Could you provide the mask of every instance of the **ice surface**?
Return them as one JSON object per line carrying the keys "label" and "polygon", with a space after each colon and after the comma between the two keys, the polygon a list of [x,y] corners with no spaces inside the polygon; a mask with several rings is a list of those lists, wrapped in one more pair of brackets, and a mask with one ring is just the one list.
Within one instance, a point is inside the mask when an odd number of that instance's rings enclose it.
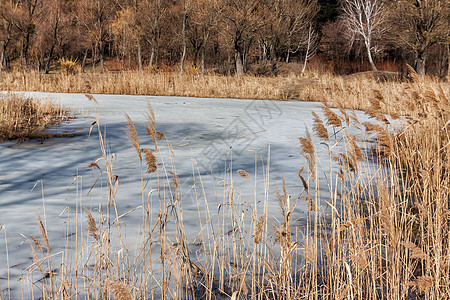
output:
{"label": "ice surface", "polygon": [[[9,142],[0,144],[0,224],[6,228],[12,289],[20,289],[18,280],[20,272],[32,263],[30,248],[25,238],[39,233],[36,223],[36,212],[45,217],[50,242],[55,249],[63,249],[66,236],[73,232],[64,232],[64,222],[71,218],[77,206],[81,205],[96,209],[100,200],[99,184],[88,196],[88,192],[99,173],[87,168],[88,164],[101,156],[96,125],[88,140],[89,128],[96,119],[97,111],[108,148],[114,155],[114,174],[119,176],[119,186],[116,198],[120,215],[140,205],[141,201],[140,165],[136,153],[125,133],[126,127],[125,112],[133,120],[139,135],[141,146],[155,151],[153,143],[145,133],[147,102],[151,102],[156,118],[157,130],[163,132],[172,146],[176,162],[176,171],[182,184],[184,220],[188,232],[192,232],[193,236],[198,232],[197,196],[193,191],[193,167],[201,173],[208,203],[214,208],[223,198],[223,190],[213,189],[221,184],[225,169],[230,170],[232,164],[234,183],[240,195],[245,195],[253,204],[253,185],[248,179],[239,177],[235,171],[242,168],[253,177],[257,159],[258,199],[264,199],[264,184],[262,180],[262,164],[258,155],[267,163],[270,148],[270,206],[275,215],[279,206],[273,194],[276,186],[280,187],[282,178],[286,179],[287,191],[297,198],[302,186],[296,174],[306,162],[300,152],[299,137],[305,135],[305,127],[312,128],[312,111],[320,112],[317,103],[292,101],[269,101],[172,97],[108,95],[95,95],[99,106],[81,94],[55,94],[27,93],[34,96],[49,97],[75,112],[78,117],[51,130],[75,133],[76,136],[21,143]],[[7,267],[4,231],[0,231],[0,275],[1,289],[6,289]],[[122,218],[129,236],[138,231],[141,211],[137,210]],[[301,223],[307,209],[306,203],[302,202],[296,207],[294,219]],[[161,157],[167,166],[172,166],[166,147],[161,146]],[[327,157],[326,147],[317,145],[319,156]],[[72,184],[77,175],[80,180]]]}

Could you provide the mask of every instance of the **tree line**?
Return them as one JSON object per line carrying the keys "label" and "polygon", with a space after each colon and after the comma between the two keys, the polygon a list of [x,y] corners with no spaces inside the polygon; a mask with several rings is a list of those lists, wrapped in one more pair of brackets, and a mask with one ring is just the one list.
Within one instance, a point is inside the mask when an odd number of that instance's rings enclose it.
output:
{"label": "tree line", "polygon": [[36,69],[48,73],[63,57],[78,61],[83,72],[88,65],[104,71],[106,59],[117,59],[122,70],[126,68],[153,69],[166,65],[176,65],[181,73],[186,70],[186,62],[203,73],[208,67],[240,74],[246,73],[250,64],[256,63],[275,70],[279,61],[288,62],[294,60],[301,63],[303,72],[310,58],[316,54],[331,62],[341,59],[367,61],[373,70],[377,70],[375,62],[387,59],[399,59],[412,65],[418,73],[424,74],[432,58],[440,74],[450,72],[449,64],[450,56],[449,41],[450,13],[448,0],[1,0],[0,13],[0,71],[11,70],[14,66],[23,69]]}

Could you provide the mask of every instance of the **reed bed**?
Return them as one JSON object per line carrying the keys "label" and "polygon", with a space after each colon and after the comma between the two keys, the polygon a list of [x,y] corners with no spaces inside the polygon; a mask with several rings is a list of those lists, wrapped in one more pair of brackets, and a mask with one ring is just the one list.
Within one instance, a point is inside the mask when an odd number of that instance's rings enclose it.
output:
{"label": "reed bed", "polygon": [[[450,175],[449,146],[450,112],[449,89],[434,80],[413,75],[413,81],[401,91],[374,91],[374,96],[369,98],[366,112],[374,121],[361,123],[354,114],[343,109],[333,109],[325,102],[322,107],[322,117],[315,112],[313,130],[299,139],[299,149],[304,157],[304,166],[298,171],[298,190],[290,192],[283,183],[277,191],[275,198],[271,199],[270,158],[259,158],[255,164],[261,172],[249,173],[245,170],[235,170],[229,165],[222,180],[223,196],[215,206],[202,197],[198,197],[199,223],[198,236],[192,240],[183,223],[183,194],[174,163],[162,160],[162,151],[167,151],[174,161],[173,153],[165,135],[157,130],[157,123],[151,105],[147,114],[149,143],[139,137],[132,120],[128,117],[127,134],[141,166],[140,170],[142,203],[137,209],[142,216],[141,229],[133,244],[135,249],[128,245],[121,228],[121,216],[116,209],[116,196],[119,180],[114,174],[113,156],[106,146],[98,123],[101,157],[88,165],[103,178],[104,202],[92,203],[99,210],[84,208],[82,199],[77,197],[76,225],[79,233],[69,241],[62,261],[56,260],[42,220],[38,215],[37,237],[30,236],[30,245],[34,261],[21,280],[33,282],[32,288],[24,292],[24,299],[161,299],[221,299],[447,299],[450,294]],[[315,149],[324,145],[328,148],[331,167],[326,176],[326,193],[317,178],[323,171]],[[255,195],[243,200],[233,179],[237,175],[254,185]],[[300,201],[308,204],[309,209],[304,224],[297,223],[296,208]],[[192,172],[196,183],[192,188],[202,195],[201,178],[194,162]],[[280,212],[269,211],[269,201],[277,201]],[[258,198],[256,190],[265,189],[264,198]],[[350,134],[357,128],[357,134]]]}
{"label": "reed bed", "polygon": [[[306,101],[326,102],[329,106],[363,110],[370,108],[370,99],[376,97],[376,93],[381,93],[384,98],[393,101],[407,89],[412,88],[413,84],[409,78],[400,78],[398,74],[385,72],[380,74],[364,73],[359,76],[337,76],[330,73],[324,73],[312,72],[301,75],[292,73],[286,76],[266,77],[248,75],[242,76],[227,76],[212,74],[197,74],[193,72],[186,72],[183,76],[176,72],[128,71],[124,72],[84,73],[75,74],[65,73],[45,74],[32,71],[28,72],[4,72],[0,74],[0,89],[8,91],[31,91],[73,93],[111,94],[144,95],[179,96],[214,98],[230,98],[272,100],[285,100],[294,99]],[[444,86],[446,83],[433,78],[427,77],[427,82]]]}
{"label": "reed bed", "polygon": [[6,94],[0,94],[0,141],[16,140],[21,141],[32,138],[42,137],[46,136],[43,132],[46,126],[53,125],[69,118],[68,113],[61,108],[50,101],[43,99],[35,99],[16,94]]}

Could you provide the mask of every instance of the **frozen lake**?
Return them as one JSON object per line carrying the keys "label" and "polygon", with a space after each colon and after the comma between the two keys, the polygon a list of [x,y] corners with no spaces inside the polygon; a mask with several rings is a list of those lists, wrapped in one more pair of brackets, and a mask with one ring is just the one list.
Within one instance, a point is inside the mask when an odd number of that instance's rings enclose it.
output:
{"label": "frozen lake", "polygon": [[[269,208],[276,215],[279,210],[277,201],[274,195],[275,187],[281,188],[282,178],[286,180],[287,191],[297,199],[303,185],[296,174],[305,163],[298,138],[305,135],[305,127],[312,129],[312,110],[321,113],[317,103],[290,101],[286,102],[226,99],[206,99],[196,98],[110,95],[95,95],[98,102],[98,115],[108,148],[114,155],[114,173],[120,179],[116,197],[118,214],[122,215],[141,205],[140,165],[135,150],[125,134],[126,124],[125,112],[133,120],[139,135],[141,146],[154,150],[154,145],[145,132],[147,105],[149,100],[156,116],[156,129],[164,133],[173,148],[177,174],[181,182],[182,200],[186,230],[193,239],[199,231],[198,196],[192,187],[197,179],[193,179],[193,172],[200,173],[206,201],[213,208],[223,199],[223,185],[225,170],[233,175],[233,183],[238,194],[248,198],[249,204],[254,202],[254,185],[248,178],[242,178],[235,172],[241,168],[254,177],[256,160],[257,198],[264,199],[264,186],[269,186]],[[99,173],[86,167],[101,156],[96,125],[88,139],[90,126],[97,119],[96,104],[81,94],[29,94],[42,95],[58,101],[64,107],[73,110],[78,117],[55,128],[60,132],[75,133],[73,137],[55,138],[42,141],[29,141],[19,144],[12,142],[0,144],[0,223],[6,230],[0,231],[0,289],[5,290],[7,285],[6,232],[8,244],[11,288],[19,288],[19,274],[32,263],[31,251],[25,237],[40,234],[36,222],[36,212],[45,217],[50,243],[57,249],[63,249],[67,235],[73,234],[64,226],[78,206],[82,205],[94,210],[101,198],[100,183],[91,193],[87,193],[94,184]],[[121,221],[126,227],[127,236],[135,236],[142,216],[141,210],[137,209],[124,216]],[[160,168],[163,164],[169,171],[174,166],[165,141],[161,140]],[[295,211],[294,219],[300,224],[307,210],[307,203],[301,200]],[[262,171],[266,166],[270,155],[270,182],[265,184]],[[318,156],[327,157],[326,147],[318,145]],[[72,184],[77,175],[78,181]]]}

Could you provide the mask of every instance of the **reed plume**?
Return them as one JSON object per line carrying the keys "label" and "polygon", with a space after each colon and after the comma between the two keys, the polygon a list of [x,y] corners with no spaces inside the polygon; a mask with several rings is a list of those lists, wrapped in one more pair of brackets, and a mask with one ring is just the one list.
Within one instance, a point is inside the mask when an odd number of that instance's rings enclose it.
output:
{"label": "reed plume", "polygon": [[259,221],[257,222],[255,231],[254,236],[254,242],[255,244],[259,244],[260,240],[261,240],[262,234],[264,230],[264,227],[266,219],[266,215],[262,215],[259,219]]}
{"label": "reed plume", "polygon": [[141,151],[144,152],[145,156],[145,159],[147,167],[147,173],[152,173],[156,171],[157,169],[157,160],[153,152],[150,150],[146,148],[142,148]]}
{"label": "reed plume", "polygon": [[319,138],[326,142],[330,139],[329,138],[328,132],[322,121],[318,115],[314,112],[312,112],[313,116],[314,123],[313,126],[313,130]]}
{"label": "reed plume", "polygon": [[107,282],[108,289],[109,287],[112,292],[114,297],[114,300],[132,300],[131,292],[129,287],[124,283],[118,280],[113,281],[109,280]]}
{"label": "reed plume", "polygon": [[83,209],[85,210],[88,220],[88,225],[87,229],[90,235],[97,241],[99,241],[100,240],[100,236],[98,232],[98,228],[97,227],[94,219],[90,211],[85,207]]}
{"label": "reed plume", "polygon": [[249,174],[249,173],[244,170],[240,169],[241,170],[237,170],[237,172],[240,176],[244,178],[248,178],[251,179],[250,175]]}
{"label": "reed plume", "polygon": [[129,116],[125,112],[125,116],[127,120],[127,128],[126,133],[134,148],[138,156],[140,161],[142,161],[142,157],[140,149],[140,145],[138,135],[134,124]]}
{"label": "reed plume", "polygon": [[326,124],[329,125],[336,127],[342,127],[342,121],[338,115],[331,110],[328,106],[324,105],[322,105],[321,108],[327,120]]}
{"label": "reed plume", "polygon": [[49,254],[50,252],[50,248],[48,239],[46,231],[43,223],[41,218],[39,214],[36,214],[37,219],[42,243],[43,243],[43,247],[46,249]]}

